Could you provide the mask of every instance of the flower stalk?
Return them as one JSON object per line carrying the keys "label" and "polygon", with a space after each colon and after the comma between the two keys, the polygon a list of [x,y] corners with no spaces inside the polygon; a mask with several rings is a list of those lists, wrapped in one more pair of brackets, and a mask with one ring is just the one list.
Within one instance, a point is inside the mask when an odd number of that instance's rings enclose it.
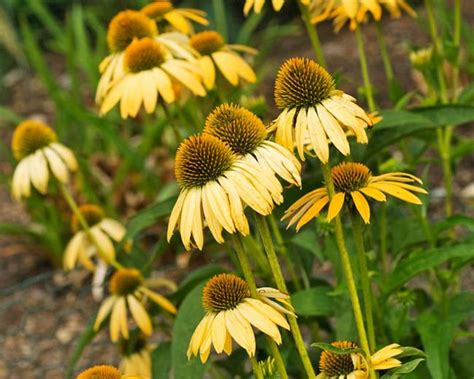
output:
{"label": "flower stalk", "polygon": [[[370,358],[370,349],[359,299],[352,269],[349,254],[345,242],[342,224],[339,214],[334,219],[335,235],[344,274],[346,280],[353,309],[354,316],[359,337],[360,343],[365,355]],[[334,197],[335,191],[331,175],[331,170],[329,164],[322,164],[321,167],[330,198]],[[375,374],[372,369],[370,371],[370,378],[375,379]]]}
{"label": "flower stalk", "polygon": [[319,64],[323,67],[327,67],[326,60],[322,49],[320,39],[317,30],[316,26],[311,23],[311,17],[308,10],[306,6],[299,1],[297,1],[301,13],[302,19],[304,23],[314,52],[317,60]]}
{"label": "flower stalk", "polygon": [[[277,257],[267,221],[265,217],[256,213],[255,214],[257,228],[261,238],[270,266],[278,290],[284,293],[288,293],[288,291],[279,262]],[[295,343],[302,362],[307,375],[311,379],[316,377],[307,351],[304,342],[299,326],[294,316],[288,315],[288,319]]]}
{"label": "flower stalk", "polygon": [[[252,298],[258,298],[257,286],[247,254],[243,246],[241,235],[232,234],[232,240],[233,246],[238,258],[245,279],[249,287]],[[276,344],[270,337],[267,337],[267,342],[277,367],[277,369],[282,379],[288,379],[288,376],[286,372],[286,368],[280,353]],[[263,374],[260,366],[254,357],[252,360],[252,366],[257,379],[263,378]]]}
{"label": "flower stalk", "polygon": [[370,112],[376,111],[376,106],[373,93],[373,88],[371,82],[369,73],[365,48],[362,33],[359,25],[358,24],[355,30],[359,58],[362,76],[363,78],[365,93]]}
{"label": "flower stalk", "polygon": [[350,212],[351,216],[353,235],[358,260],[359,270],[359,278],[362,289],[366,323],[370,352],[373,353],[376,347],[375,338],[374,322],[372,302],[373,302],[373,295],[370,283],[366,254],[364,245],[362,224],[359,215],[354,212]]}

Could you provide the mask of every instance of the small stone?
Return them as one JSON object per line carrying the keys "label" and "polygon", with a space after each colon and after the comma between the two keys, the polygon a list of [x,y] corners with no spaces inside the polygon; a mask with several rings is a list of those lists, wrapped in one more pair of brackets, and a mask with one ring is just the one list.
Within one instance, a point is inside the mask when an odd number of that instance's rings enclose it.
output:
{"label": "small stone", "polygon": [[40,336],[45,336],[52,335],[57,324],[54,313],[48,312],[36,312],[27,317],[25,325],[25,331],[27,335]]}
{"label": "small stone", "polygon": [[464,199],[470,200],[474,199],[474,183],[470,183],[470,184],[463,188],[460,193],[460,197]]}

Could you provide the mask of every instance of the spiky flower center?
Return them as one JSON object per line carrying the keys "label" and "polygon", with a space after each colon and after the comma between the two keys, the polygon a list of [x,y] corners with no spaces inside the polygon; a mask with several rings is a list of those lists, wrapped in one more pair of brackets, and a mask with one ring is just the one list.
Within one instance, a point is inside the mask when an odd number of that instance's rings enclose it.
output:
{"label": "spiky flower center", "polygon": [[250,296],[249,287],[245,281],[235,275],[229,274],[219,274],[209,280],[203,290],[203,307],[208,312],[217,312],[234,309],[239,304],[246,298]]}
{"label": "spiky flower center", "polygon": [[42,122],[34,120],[27,120],[20,123],[16,128],[13,134],[12,141],[12,149],[15,159],[20,160],[33,153],[37,150],[43,148],[56,141],[57,137],[54,131],[48,126]]}
{"label": "spiky flower center", "polygon": [[[105,215],[103,209],[96,205],[92,204],[84,204],[79,207],[80,213],[89,227],[92,227],[97,224],[103,219]],[[74,214],[71,220],[71,226],[73,231],[77,232],[83,228],[76,214]]]}
{"label": "spiky flower center", "polygon": [[189,42],[192,47],[196,50],[202,55],[209,55],[217,51],[222,48],[226,44],[223,38],[218,32],[214,31],[204,31],[199,33],[198,33],[191,37]]}
{"label": "spiky flower center", "polygon": [[112,276],[109,283],[109,289],[112,294],[120,296],[126,296],[134,293],[139,286],[143,283],[143,277],[139,270],[131,268],[123,268],[116,271]]}
{"label": "spiky flower center", "polygon": [[143,13],[150,18],[155,19],[160,19],[164,15],[173,9],[173,6],[171,2],[162,0],[163,1],[156,1],[147,5],[141,9],[142,14]]}
{"label": "spiky flower center", "polygon": [[111,21],[108,28],[107,37],[108,45],[111,52],[119,52],[124,50],[134,39],[138,39],[148,37],[152,38],[158,34],[157,26],[154,21],[149,18],[144,14],[138,11],[126,10],[118,13]]}
{"label": "spiky flower center", "polygon": [[361,163],[344,162],[332,168],[331,174],[334,184],[335,188],[337,192],[342,192],[349,193],[360,189],[366,186],[370,178],[371,174],[369,168]]}
{"label": "spiky flower center", "polygon": [[265,139],[267,134],[266,129],[262,121],[250,111],[237,105],[229,104],[222,104],[213,111],[207,118],[205,124],[204,132],[215,136],[229,145],[234,153],[244,155],[252,152]]}
{"label": "spiky flower center", "polygon": [[135,40],[126,48],[124,58],[124,66],[131,72],[137,72],[149,70],[162,64],[165,59],[165,53],[162,45],[158,42],[150,38],[144,38],[139,40]]}
{"label": "spiky flower center", "polygon": [[211,181],[218,179],[231,166],[234,161],[235,157],[230,147],[216,137],[208,134],[204,134],[190,137],[183,141],[179,147],[176,156],[175,176],[178,182],[183,188],[198,187],[202,186]]}
{"label": "spiky flower center", "polygon": [[120,379],[121,377],[119,370],[112,366],[106,365],[99,365],[90,368],[84,371],[78,375],[76,379]]}
{"label": "spiky flower center", "polygon": [[313,60],[305,58],[291,58],[282,65],[277,73],[274,90],[274,96],[277,107],[281,109],[294,108],[311,107],[330,97],[332,92],[335,88],[335,82],[331,75],[322,67]]}
{"label": "spiky flower center", "polygon": [[[321,354],[319,365],[320,371],[325,373],[328,377],[338,377],[347,375],[354,371],[354,367],[350,353],[346,354],[337,354],[324,350]],[[352,342],[346,341],[337,341],[330,344],[336,347],[344,349],[351,348],[357,348],[358,346]]]}

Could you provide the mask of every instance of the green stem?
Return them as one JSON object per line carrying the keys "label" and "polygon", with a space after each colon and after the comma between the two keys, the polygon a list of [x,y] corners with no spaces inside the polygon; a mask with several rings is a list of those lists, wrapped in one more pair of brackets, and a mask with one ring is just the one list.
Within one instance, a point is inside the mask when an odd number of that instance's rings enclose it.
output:
{"label": "green stem", "polygon": [[297,275],[292,261],[290,258],[282,236],[279,228],[274,216],[270,215],[268,218],[273,235],[276,241],[276,249],[281,255],[285,261],[289,273],[292,279],[293,284],[298,291],[302,289],[302,286],[299,280]]}
{"label": "green stem", "polygon": [[[335,233],[336,241],[340,255],[341,262],[349,293],[353,309],[354,316],[361,346],[366,356],[370,358],[370,350],[362,312],[360,303],[354,278],[349,255],[345,242],[343,229],[341,220],[338,214],[334,220]],[[334,196],[335,192],[334,185],[332,180],[330,167],[329,164],[321,164],[323,174],[330,199]],[[370,377],[375,378],[375,372],[370,368]]]}
{"label": "green stem", "polygon": [[307,6],[301,3],[301,1],[297,1],[301,13],[302,19],[304,23],[313,49],[317,60],[320,65],[324,67],[327,67],[326,61],[321,45],[320,39],[317,30],[316,26],[311,23],[311,17],[308,10]]}
{"label": "green stem", "polygon": [[81,225],[85,232],[88,237],[96,247],[98,256],[105,262],[112,265],[117,269],[123,268],[123,266],[115,260],[109,260],[106,253],[105,253],[95,237],[90,231],[90,228],[85,219],[80,211],[78,206],[73,197],[69,191],[63,183],[59,183],[60,190],[71,209]]}
{"label": "green stem", "polygon": [[461,0],[455,0],[454,3],[453,33],[453,44],[454,48],[457,53],[456,58],[453,69],[452,97],[453,101],[456,101],[458,96],[459,77],[460,67],[460,56],[459,52],[461,39]]}
{"label": "green stem", "polygon": [[376,111],[376,106],[373,94],[373,88],[371,83],[368,69],[367,60],[363,38],[359,25],[358,24],[355,31],[357,43],[360,64],[365,90],[365,92],[369,109],[372,112]]}
{"label": "green stem", "polygon": [[[270,266],[278,290],[284,293],[288,293],[288,291],[274,247],[267,221],[265,217],[256,213],[255,215],[257,226]],[[300,329],[295,316],[288,315],[288,319],[295,343],[296,346],[308,378],[316,378],[309,356],[304,343]]]}
{"label": "green stem", "polygon": [[380,21],[375,21],[376,29],[376,33],[382,57],[385,72],[387,80],[390,83],[394,80],[394,73],[385,39],[381,25]]}
{"label": "green stem", "polygon": [[[251,296],[258,299],[258,295],[256,283],[247,254],[245,251],[241,235],[232,234],[232,240],[234,248],[238,257],[243,274],[246,281],[248,285],[250,290]],[[271,352],[275,361],[279,374],[282,379],[288,379],[284,362],[274,340],[267,336],[267,343],[269,344]],[[261,375],[261,368],[257,364],[257,368]],[[258,374],[255,372],[256,376]]]}
{"label": "green stem", "polygon": [[167,106],[163,101],[162,103],[162,107],[164,111],[166,117],[168,121],[171,126],[175,136],[176,142],[177,147],[184,139],[178,127],[174,121],[173,123],[173,119],[169,110]]}
{"label": "green stem", "polygon": [[[446,193],[445,202],[445,212],[447,217],[452,216],[452,196],[453,192],[452,183],[451,153],[450,149],[453,126],[448,126],[444,129],[437,129],[438,148],[442,163],[443,175],[443,180]],[[442,41],[438,33],[438,31],[433,7],[432,0],[425,0],[425,4],[430,31],[434,47],[435,55],[437,59],[436,66],[439,85],[439,97],[443,105],[449,102],[446,81],[443,72],[441,56],[442,50]]]}
{"label": "green stem", "polygon": [[382,203],[381,207],[380,236],[380,255],[382,267],[384,273],[389,273],[390,269],[388,258],[387,250],[387,207],[386,203]]}
{"label": "green stem", "polygon": [[370,351],[372,354],[375,350],[376,345],[375,340],[375,334],[372,303],[373,301],[373,295],[370,283],[368,268],[365,249],[363,235],[363,229],[360,217],[355,211],[350,211],[353,231],[353,236],[357,253],[360,276],[359,278],[362,288],[365,313],[366,325],[368,337]]}

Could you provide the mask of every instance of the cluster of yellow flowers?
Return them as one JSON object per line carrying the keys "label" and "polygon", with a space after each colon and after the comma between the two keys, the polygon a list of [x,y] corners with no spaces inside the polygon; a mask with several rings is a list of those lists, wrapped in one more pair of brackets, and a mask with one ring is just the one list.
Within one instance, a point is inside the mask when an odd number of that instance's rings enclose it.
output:
{"label": "cluster of yellow flowers", "polygon": [[[236,104],[221,104],[207,116],[202,133],[186,138],[177,148],[175,174],[180,192],[169,218],[167,236],[169,242],[177,229],[186,250],[204,248],[206,227],[217,243],[225,243],[223,232],[245,236],[251,232],[245,211],[249,208],[261,216],[271,215],[276,205],[283,204],[283,183],[302,188],[302,163],[308,157],[315,157],[324,165],[329,165],[331,153],[351,157],[351,139],[360,145],[369,143],[368,131],[378,120],[357,105],[356,99],[337,88],[333,77],[315,61],[305,58],[291,58],[282,64],[276,75],[274,94],[276,105],[281,112],[268,127],[252,112]],[[110,54],[100,64],[101,75],[95,98],[103,115],[119,103],[121,117],[136,117],[142,106],[148,114],[154,112],[157,105],[175,102],[186,92],[200,97],[214,88],[218,71],[233,87],[243,81],[251,83],[257,81],[253,69],[237,52],[255,54],[254,50],[245,46],[227,44],[219,33],[211,30],[195,33],[192,22],[207,26],[204,12],[192,9],[177,9],[168,1],[156,1],[139,10],[128,10],[118,13],[109,24],[107,38]],[[16,199],[31,197],[31,185],[41,194],[47,194],[50,175],[54,177],[74,213],[71,223],[74,234],[64,251],[64,268],[71,271],[78,262],[94,273],[94,281],[100,288],[110,265],[114,270],[109,282],[109,295],[100,306],[94,325],[95,331],[109,317],[110,339],[114,342],[130,339],[129,312],[145,341],[130,355],[124,357],[119,370],[110,366],[96,366],[80,374],[77,379],[100,378],[148,377],[151,369],[150,346],[145,339],[153,333],[153,323],[147,309],[150,300],[172,315],[177,312],[174,304],[153,289],[164,286],[173,290],[174,284],[165,280],[146,279],[139,270],[119,264],[114,243],[122,243],[127,252],[126,229],[122,223],[106,216],[101,208],[92,204],[77,206],[66,186],[79,165],[72,151],[57,141],[57,136],[50,127],[40,121],[28,120],[18,125],[13,135],[12,150],[18,162],[13,178],[12,193]],[[206,362],[211,352],[232,354],[234,341],[253,358],[256,351],[255,327],[279,345],[283,342],[280,328],[288,330],[296,315],[288,294],[271,287],[257,288],[254,294],[248,282],[232,274],[219,274],[210,279],[204,287],[202,298],[205,315],[192,334],[187,353],[188,358],[199,355],[202,362]],[[299,229],[318,216],[327,207],[327,222],[333,220],[344,208],[357,213],[367,224],[371,218],[369,200],[386,201],[387,194],[413,204],[422,204],[414,193],[426,193],[419,178],[407,173],[395,172],[374,176],[364,163],[346,161],[333,167],[323,187],[310,191],[287,209],[282,219]],[[333,18],[336,30],[348,22],[353,29],[370,14],[379,21],[382,5],[396,18],[402,9],[414,13],[404,0],[315,0],[300,2],[311,9],[314,23]],[[403,353],[398,344],[392,344],[370,356],[359,353],[336,355],[324,350],[320,360],[321,378],[368,378],[369,371],[399,366],[401,362],[393,357]],[[244,8],[245,15],[253,8],[258,14],[262,9],[265,0],[246,0]],[[355,348],[354,343],[343,342],[333,345],[342,348]],[[285,2],[273,0],[273,7],[278,11]]]}
{"label": "cluster of yellow flowers", "polygon": [[133,10],[126,10],[119,13],[112,19],[108,27],[107,38],[110,53],[101,63],[99,68],[101,75],[96,94],[96,102],[100,107],[101,115],[108,112],[119,102],[122,118],[136,117],[142,105],[147,113],[153,113],[160,99],[166,104],[172,103],[190,93],[196,96],[205,96],[207,90],[214,88],[216,77],[216,68],[231,85],[236,86],[243,80],[252,83],[256,81],[256,75],[248,63],[238,55],[238,51],[254,54],[255,50],[245,46],[227,44],[218,32],[209,29],[195,34],[191,21],[204,25],[209,25],[204,12],[192,9],[177,9],[168,1],[157,1],[146,6],[139,11]]}

